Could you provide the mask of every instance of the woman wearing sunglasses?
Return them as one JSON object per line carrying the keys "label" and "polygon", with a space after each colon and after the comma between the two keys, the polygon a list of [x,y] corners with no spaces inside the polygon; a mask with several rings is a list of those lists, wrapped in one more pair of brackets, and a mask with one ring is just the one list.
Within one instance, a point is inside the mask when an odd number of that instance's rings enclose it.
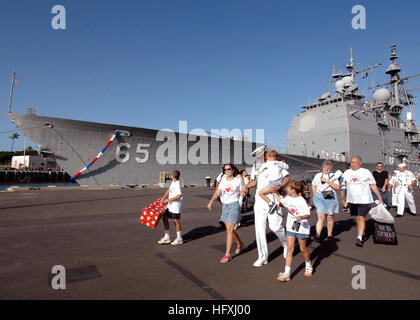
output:
{"label": "woman wearing sunglasses", "polygon": [[221,181],[207,207],[211,211],[213,203],[220,195],[222,203],[222,214],[221,221],[225,222],[226,230],[226,253],[220,260],[221,263],[229,262],[232,258],[231,253],[234,240],[238,244],[234,254],[238,255],[243,249],[244,245],[235,230],[235,226],[240,222],[240,203],[239,203],[241,191],[243,184],[242,179],[238,175],[239,173],[237,168],[231,164],[225,164],[223,169],[225,176]]}

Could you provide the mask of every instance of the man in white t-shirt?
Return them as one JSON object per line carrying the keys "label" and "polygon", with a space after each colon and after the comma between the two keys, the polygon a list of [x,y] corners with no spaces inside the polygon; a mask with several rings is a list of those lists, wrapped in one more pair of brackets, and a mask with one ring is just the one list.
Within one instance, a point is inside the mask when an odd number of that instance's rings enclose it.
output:
{"label": "man in white t-shirt", "polygon": [[346,201],[349,209],[352,216],[356,216],[356,221],[358,228],[358,234],[356,242],[356,246],[363,247],[366,225],[366,214],[370,211],[372,202],[374,202],[371,190],[375,193],[378,198],[380,203],[384,204],[380,193],[376,185],[376,182],[371,172],[367,169],[361,168],[362,164],[360,157],[356,156],[351,159],[350,165],[350,169],[346,170],[343,175],[343,183],[346,187]]}
{"label": "man in white t-shirt", "polygon": [[406,170],[406,163],[402,163],[398,165],[399,170],[395,177],[395,182],[394,187],[396,195],[397,213],[396,217],[401,217],[404,215],[405,205],[405,200],[408,203],[410,211],[412,215],[416,215],[416,206],[414,201],[413,192],[414,185],[416,184],[417,179],[414,174],[410,171]]}
{"label": "man in white t-shirt", "polygon": [[[287,249],[286,234],[283,226],[282,225],[282,209],[277,206],[277,211],[272,214],[269,214],[269,204],[258,195],[260,191],[269,184],[270,180],[266,171],[259,171],[263,162],[260,161],[253,166],[251,177],[251,182],[247,184],[244,192],[247,192],[249,188],[257,187],[255,198],[254,210],[255,226],[256,239],[258,252],[258,258],[253,265],[255,267],[260,267],[268,263],[268,249],[266,235],[266,231],[267,219],[268,221],[270,230],[279,238],[280,242],[284,249],[284,258],[286,257]],[[281,187],[286,186],[289,181],[289,174],[284,168],[282,172],[283,180]],[[274,197],[271,193],[269,196],[274,202]]]}
{"label": "man in white t-shirt", "polygon": [[[183,244],[183,239],[181,233],[181,226],[180,222],[183,196],[182,192],[182,188],[180,180],[180,171],[174,171],[171,176],[172,182],[162,199],[162,203],[168,203],[167,208],[162,220],[163,220],[165,233],[164,237],[158,241],[158,244],[170,244],[175,246]],[[171,242],[170,235],[169,223],[168,219],[172,219],[176,228],[177,236],[175,240]]]}

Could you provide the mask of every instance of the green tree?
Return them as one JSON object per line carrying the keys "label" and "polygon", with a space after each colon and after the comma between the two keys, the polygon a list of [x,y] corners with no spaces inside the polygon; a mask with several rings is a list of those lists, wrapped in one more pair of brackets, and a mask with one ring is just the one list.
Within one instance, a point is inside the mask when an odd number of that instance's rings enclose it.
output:
{"label": "green tree", "polygon": [[15,139],[18,139],[19,138],[19,134],[18,133],[14,133],[13,135],[8,138],[12,139],[12,143],[11,152],[13,152],[13,150]]}

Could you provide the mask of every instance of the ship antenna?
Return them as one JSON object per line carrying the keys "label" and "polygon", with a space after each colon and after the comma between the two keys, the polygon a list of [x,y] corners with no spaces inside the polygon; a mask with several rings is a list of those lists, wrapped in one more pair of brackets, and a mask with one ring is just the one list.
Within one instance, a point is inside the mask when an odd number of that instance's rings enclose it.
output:
{"label": "ship antenna", "polygon": [[398,74],[401,70],[401,69],[397,64],[396,60],[399,58],[396,52],[396,45],[392,45],[391,50],[391,55],[389,59],[393,62],[392,63],[385,72],[391,76],[391,84],[393,85],[394,89],[394,101],[395,105],[399,106],[400,104],[400,87],[399,89],[400,78]]}
{"label": "ship antenna", "polygon": [[351,45],[350,50],[350,58],[351,74],[353,82],[355,81],[355,77],[354,64],[353,49]]}
{"label": "ship antenna", "polygon": [[15,80],[16,82],[16,76],[15,72],[13,72],[12,77],[11,88],[10,92],[9,105],[8,112],[10,113],[11,111],[13,95]]}

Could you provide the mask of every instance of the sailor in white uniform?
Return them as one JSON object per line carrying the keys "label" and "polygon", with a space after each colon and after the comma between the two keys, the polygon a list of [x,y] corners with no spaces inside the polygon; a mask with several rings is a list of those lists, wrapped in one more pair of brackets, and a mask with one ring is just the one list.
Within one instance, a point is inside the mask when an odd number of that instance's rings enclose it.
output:
{"label": "sailor in white uniform", "polygon": [[417,179],[411,171],[406,170],[406,163],[402,163],[398,165],[399,171],[396,175],[395,178],[396,181],[394,185],[395,192],[397,195],[397,217],[401,217],[404,215],[405,205],[405,201],[406,199],[410,210],[413,215],[416,215],[416,206],[414,200],[413,193],[413,189]]}
{"label": "sailor in white uniform", "polygon": [[[268,185],[269,179],[266,170],[264,171],[260,170],[261,166],[265,161],[262,159],[254,165],[251,174],[252,181],[246,185],[246,188],[250,188],[257,187],[255,198],[254,211],[256,240],[258,252],[258,258],[253,265],[255,267],[260,267],[268,263],[268,250],[266,234],[267,219],[268,221],[269,229],[277,236],[284,249],[283,254],[285,259],[287,252],[287,246],[285,229],[282,225],[282,220],[283,220],[281,208],[277,206],[277,211],[269,214],[269,204],[259,196],[258,192]],[[252,155],[257,158],[263,156],[265,153],[265,148],[259,148],[254,151]],[[283,185],[287,184],[289,180],[289,173],[284,169],[282,170],[283,178]],[[268,198],[274,198],[271,193]]]}

